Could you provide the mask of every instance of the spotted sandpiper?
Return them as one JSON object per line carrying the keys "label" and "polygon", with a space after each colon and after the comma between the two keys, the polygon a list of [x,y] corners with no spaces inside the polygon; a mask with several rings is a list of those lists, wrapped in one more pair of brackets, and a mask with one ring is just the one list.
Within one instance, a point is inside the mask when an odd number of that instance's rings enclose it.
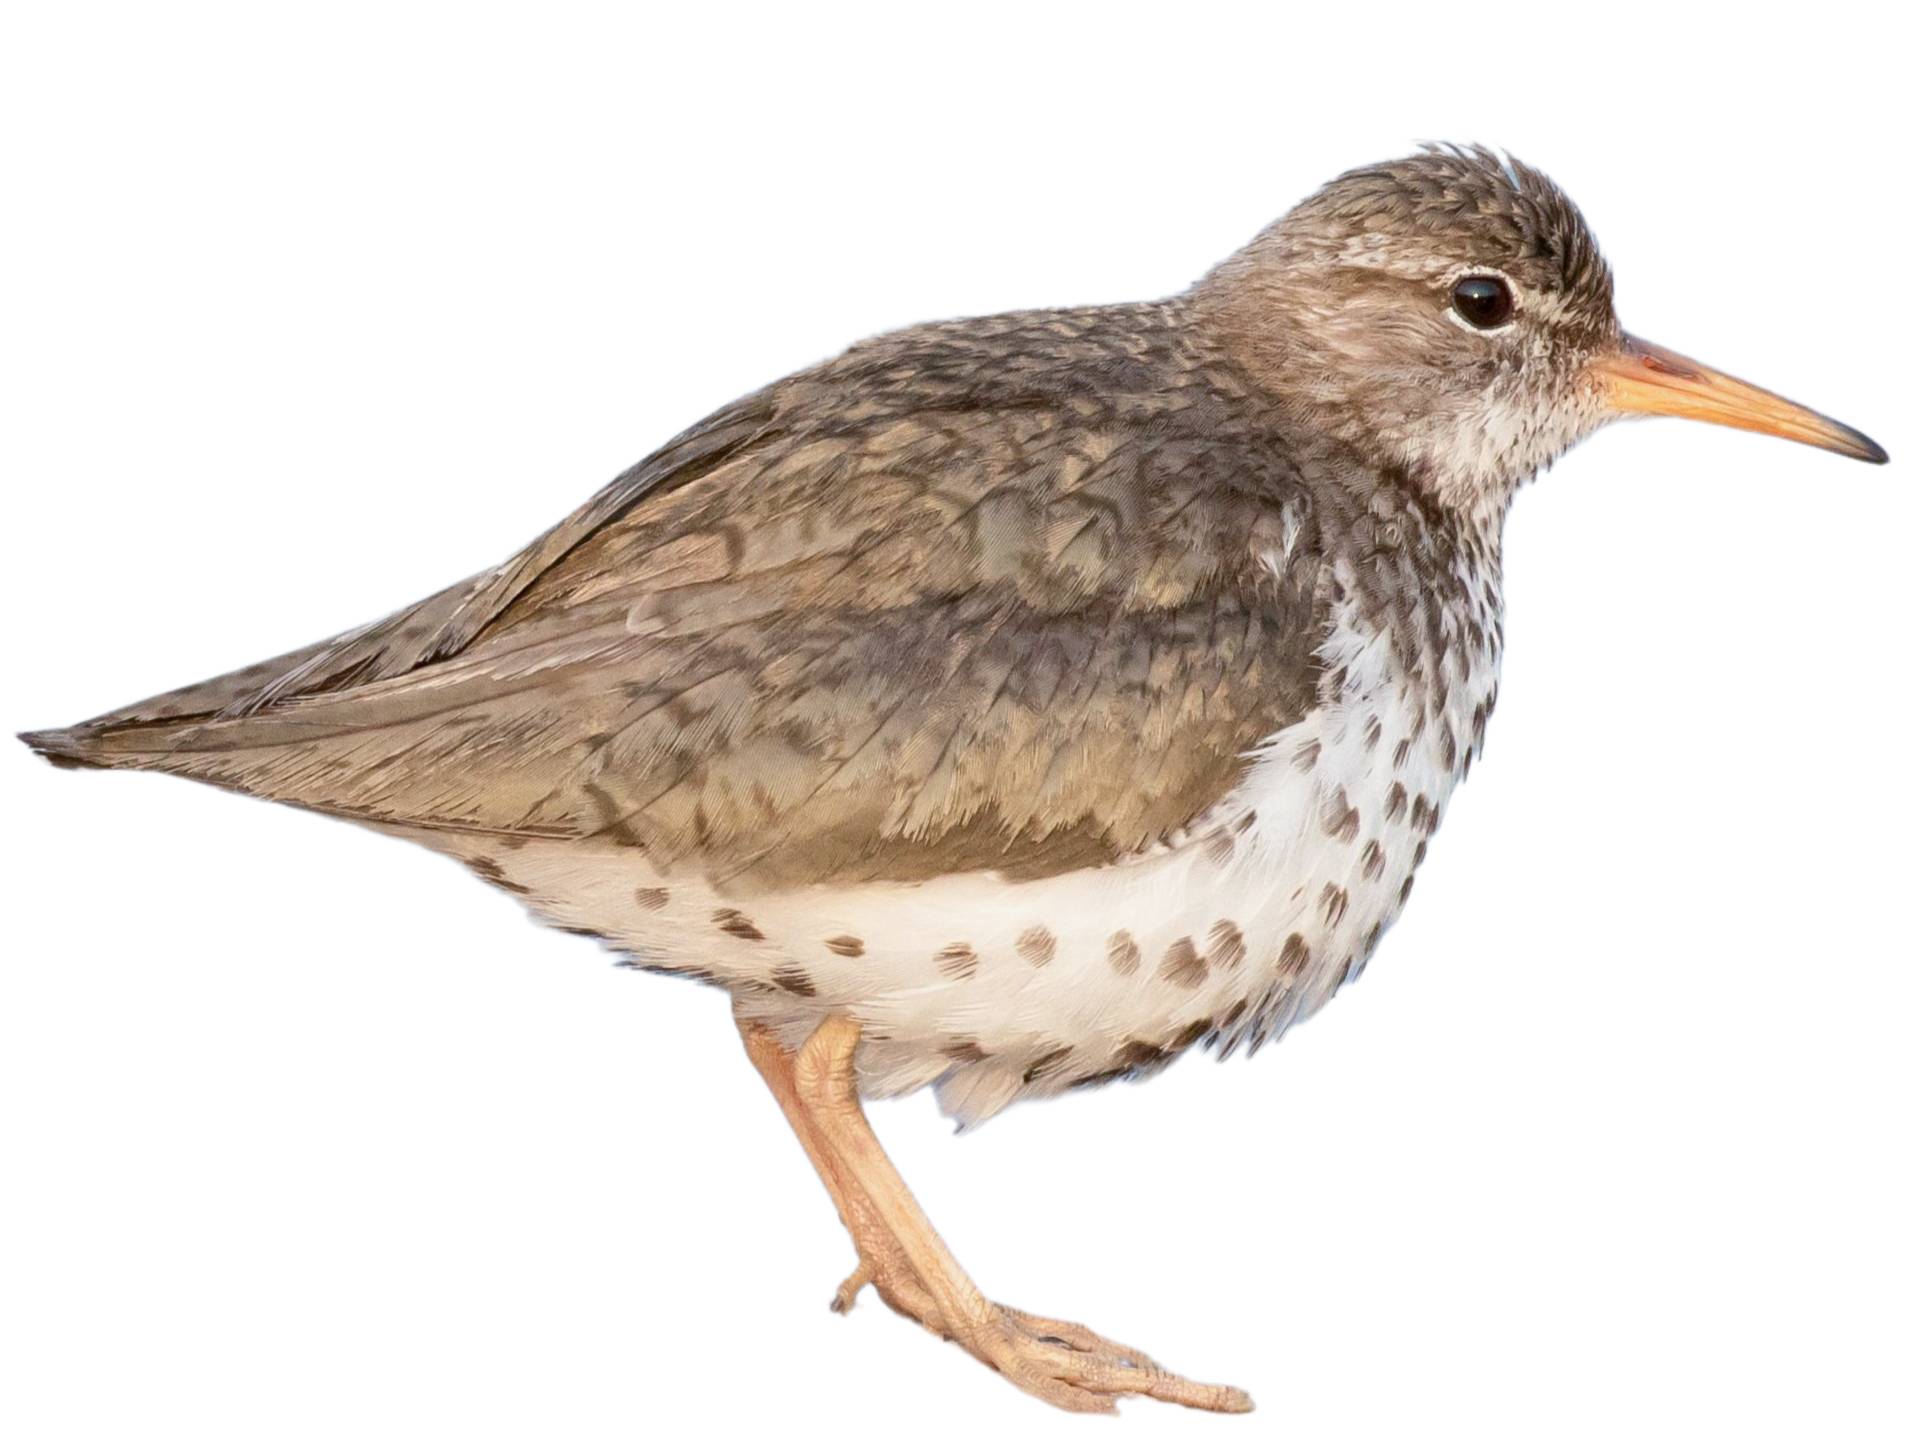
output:
{"label": "spotted sandpiper", "polygon": [[361,822],[448,853],[555,925],[599,937],[632,964],[725,988],[746,1046],[831,1194],[859,1256],[836,1307],[865,1287],[1036,1395],[1068,1409],[1103,1409],[1127,1393],[1223,1411],[1250,1407],[1243,1391],[1185,1380],[1089,1330],[987,1301],[943,1244],[867,1127],[860,1100],[934,1086],[946,1111],[974,1125],[1018,1099],[1153,1071],[1195,1045],[1251,1050],[1313,1012],[1362,968],[1401,909],[1452,792],[1481,748],[1502,655],[1502,523],[1516,488],[1553,457],[1614,416],[1671,413],[1780,435],[1877,463],[1887,456],[1861,433],[1621,331],[1607,267],[1575,206],[1541,173],[1484,149],[1442,147],[1336,178],[1175,299],[924,325],[874,339],[726,406],[657,450],[515,556],[373,625],[26,741],[56,763],[160,770]]}

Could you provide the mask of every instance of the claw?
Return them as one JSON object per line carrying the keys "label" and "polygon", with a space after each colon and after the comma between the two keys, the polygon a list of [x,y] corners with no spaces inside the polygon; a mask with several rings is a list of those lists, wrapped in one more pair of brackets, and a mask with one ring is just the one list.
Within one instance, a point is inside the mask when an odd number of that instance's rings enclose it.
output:
{"label": "claw", "polygon": [[870,1282],[872,1277],[865,1262],[861,1261],[854,1271],[839,1285],[830,1306],[833,1313],[846,1314],[852,1309],[861,1290]]}

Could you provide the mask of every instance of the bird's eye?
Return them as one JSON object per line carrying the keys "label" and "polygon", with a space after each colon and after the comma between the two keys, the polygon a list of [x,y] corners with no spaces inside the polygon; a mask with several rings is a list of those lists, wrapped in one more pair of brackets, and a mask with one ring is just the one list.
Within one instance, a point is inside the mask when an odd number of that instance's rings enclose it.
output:
{"label": "bird's eye", "polygon": [[1483,330],[1496,329],[1511,319],[1515,306],[1511,288],[1504,279],[1496,276],[1479,275],[1462,278],[1455,285],[1452,292],[1452,305],[1455,312],[1472,327]]}

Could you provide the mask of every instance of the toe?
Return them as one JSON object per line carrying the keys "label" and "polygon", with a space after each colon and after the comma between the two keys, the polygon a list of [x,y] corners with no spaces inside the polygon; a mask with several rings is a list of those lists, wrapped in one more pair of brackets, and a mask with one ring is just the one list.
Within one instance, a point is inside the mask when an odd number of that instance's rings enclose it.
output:
{"label": "toe", "polygon": [[1003,1319],[1027,1340],[1023,1356],[1056,1380],[1096,1395],[1141,1395],[1165,1402],[1213,1412],[1244,1413],[1254,1408],[1248,1393],[1232,1386],[1200,1383],[1164,1369],[1142,1351],[1110,1341],[1084,1326],[1003,1308]]}
{"label": "toe", "polygon": [[1112,1412],[1117,1408],[1112,1396],[1079,1383],[1075,1376],[1061,1370],[1058,1365],[1033,1352],[1037,1345],[1026,1336],[996,1325],[961,1343],[1016,1387],[1066,1411],[1086,1413]]}
{"label": "toe", "polygon": [[1133,1362],[1145,1368],[1152,1365],[1150,1358],[1141,1351],[1116,1343],[1081,1324],[1035,1315],[1002,1305],[1002,1312],[1029,1333],[1082,1353],[1098,1353]]}

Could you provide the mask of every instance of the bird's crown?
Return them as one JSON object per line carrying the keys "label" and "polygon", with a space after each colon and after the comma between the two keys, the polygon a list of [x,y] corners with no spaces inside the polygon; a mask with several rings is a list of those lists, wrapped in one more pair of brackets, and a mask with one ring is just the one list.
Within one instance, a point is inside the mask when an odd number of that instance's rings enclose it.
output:
{"label": "bird's crown", "polygon": [[1506,265],[1593,315],[1611,315],[1612,275],[1579,208],[1547,175],[1510,156],[1482,145],[1426,144],[1416,154],[1350,170],[1323,186],[1268,232],[1291,249],[1336,249],[1357,262],[1370,250],[1389,260],[1417,267],[1421,258],[1435,265],[1453,263],[1469,251],[1472,259]]}

